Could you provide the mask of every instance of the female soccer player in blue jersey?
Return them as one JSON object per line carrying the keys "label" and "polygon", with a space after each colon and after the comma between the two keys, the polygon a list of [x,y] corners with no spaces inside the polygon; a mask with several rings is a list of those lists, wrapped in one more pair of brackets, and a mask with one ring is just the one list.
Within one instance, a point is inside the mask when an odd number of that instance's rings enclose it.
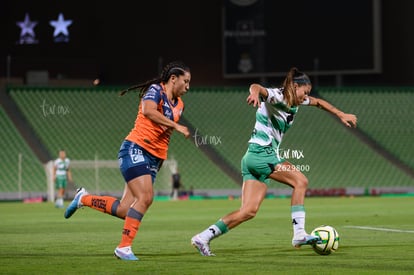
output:
{"label": "female soccer player in blue jersey", "polygon": [[195,235],[191,240],[192,245],[204,256],[213,256],[209,246],[211,240],[227,232],[231,229],[248,220],[254,218],[266,194],[270,179],[289,185],[293,188],[291,199],[291,215],[293,227],[293,234],[292,245],[297,248],[303,245],[319,242],[319,237],[309,235],[305,230],[305,213],[304,202],[308,181],[304,174],[292,164],[279,156],[279,146],[285,133],[292,125],[299,105],[306,105],[315,106],[335,115],[348,127],[356,127],[357,119],[355,115],[342,112],[324,100],[309,96],[312,86],[309,76],[292,67],[288,73],[281,88],[266,88],[258,84],[251,84],[247,100],[247,104],[259,107],[256,113],[256,120],[253,132],[249,141],[248,148],[241,162],[243,180],[241,208],[226,215],[200,233]]}
{"label": "female soccer player in blue jersey", "polygon": [[139,89],[140,97],[135,123],[132,129],[121,144],[118,155],[120,170],[125,181],[124,193],[120,201],[117,197],[95,195],[89,194],[84,187],[78,188],[77,194],[64,213],[64,218],[69,218],[80,208],[85,206],[119,218],[124,219],[121,241],[115,249],[113,254],[118,258],[124,260],[138,260],[132,250],[132,245],[141,224],[144,216],[153,202],[154,190],[153,186],[158,172],[167,156],[171,136],[174,130],[188,138],[190,134],[189,129],[178,122],[184,110],[184,103],[180,97],[188,92],[190,87],[191,73],[189,67],[181,62],[171,62],[164,67],[160,76],[124,90],[121,95],[131,90]]}

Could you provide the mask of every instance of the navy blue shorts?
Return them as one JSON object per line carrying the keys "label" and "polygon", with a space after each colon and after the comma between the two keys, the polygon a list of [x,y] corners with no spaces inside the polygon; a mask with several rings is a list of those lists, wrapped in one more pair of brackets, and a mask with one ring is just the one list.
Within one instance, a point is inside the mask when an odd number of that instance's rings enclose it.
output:
{"label": "navy blue shorts", "polygon": [[157,172],[158,172],[162,164],[163,160],[154,156],[149,153],[144,149],[137,144],[131,141],[125,140],[121,145],[118,155],[119,166],[122,174],[126,182],[143,175],[151,175],[152,179],[152,183],[154,184]]}

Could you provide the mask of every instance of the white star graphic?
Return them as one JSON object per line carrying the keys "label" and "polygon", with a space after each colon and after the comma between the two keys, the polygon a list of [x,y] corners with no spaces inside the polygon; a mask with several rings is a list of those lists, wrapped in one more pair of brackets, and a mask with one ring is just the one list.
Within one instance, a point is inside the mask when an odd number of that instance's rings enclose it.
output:
{"label": "white star graphic", "polygon": [[25,35],[25,34],[29,34],[30,36],[35,37],[34,28],[37,24],[37,22],[35,21],[30,21],[30,18],[28,12],[27,14],[26,12],[24,21],[21,21],[16,23],[21,29],[21,33],[20,35],[21,37]]}
{"label": "white star graphic", "polygon": [[72,24],[72,20],[64,20],[64,17],[62,13],[60,13],[57,21],[51,20],[53,21],[49,21],[50,25],[54,27],[55,29],[53,35],[55,37],[59,34],[61,33],[66,36],[70,35],[69,34],[67,28]]}

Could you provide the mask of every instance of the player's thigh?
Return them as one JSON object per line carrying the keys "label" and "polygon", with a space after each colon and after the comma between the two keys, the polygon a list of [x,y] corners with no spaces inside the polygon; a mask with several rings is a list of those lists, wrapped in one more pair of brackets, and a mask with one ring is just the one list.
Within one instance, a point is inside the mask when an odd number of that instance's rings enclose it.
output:
{"label": "player's thigh", "polygon": [[141,213],[145,213],[153,201],[154,192],[153,189],[152,177],[148,174],[149,175],[143,175],[130,180],[127,184],[129,191],[136,199],[132,207]]}
{"label": "player's thigh", "polygon": [[134,197],[139,199],[143,197],[152,197],[153,195],[153,185],[151,175],[147,174],[148,175],[143,175],[135,178],[131,180],[127,183],[127,186],[129,191]]}
{"label": "player's thigh", "polygon": [[279,182],[289,185],[293,187],[304,186],[306,187],[308,181],[305,175],[294,165],[287,161],[285,161],[285,162],[277,164],[274,169],[274,171],[268,177]]}

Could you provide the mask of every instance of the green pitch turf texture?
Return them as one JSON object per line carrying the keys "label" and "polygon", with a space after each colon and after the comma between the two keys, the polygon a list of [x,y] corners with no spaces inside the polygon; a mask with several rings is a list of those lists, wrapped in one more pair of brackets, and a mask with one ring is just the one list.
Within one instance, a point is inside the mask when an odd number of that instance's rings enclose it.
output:
{"label": "green pitch turf texture", "polygon": [[69,220],[63,219],[63,209],[57,209],[50,203],[25,204],[20,202],[0,202],[0,274],[7,274],[404,274],[414,274],[414,196],[396,197],[312,198],[306,199],[307,221],[306,227],[309,232],[315,227],[324,224],[335,226],[340,235],[340,246],[337,252],[328,256],[317,255],[308,245],[296,250],[291,246],[292,228],[290,221],[290,200],[281,198],[266,199],[255,219],[248,221],[212,242],[211,247],[217,257],[201,257],[190,244],[190,238],[225,214],[240,207],[240,199],[224,200],[155,201],[145,217],[132,248],[141,261],[127,262],[113,258],[113,250],[120,240],[123,221],[88,208],[80,209]]}

